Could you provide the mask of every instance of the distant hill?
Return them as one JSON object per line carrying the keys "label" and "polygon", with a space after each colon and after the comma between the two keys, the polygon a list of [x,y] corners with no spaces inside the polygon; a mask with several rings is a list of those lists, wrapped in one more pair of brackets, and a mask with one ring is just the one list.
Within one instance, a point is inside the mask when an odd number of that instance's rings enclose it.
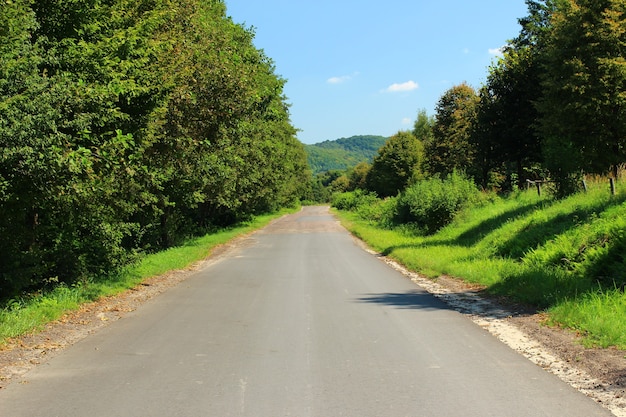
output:
{"label": "distant hill", "polygon": [[314,174],[335,170],[345,170],[365,161],[371,162],[388,138],[381,136],[363,135],[339,139],[331,141],[326,141],[311,145],[305,145],[309,164]]}

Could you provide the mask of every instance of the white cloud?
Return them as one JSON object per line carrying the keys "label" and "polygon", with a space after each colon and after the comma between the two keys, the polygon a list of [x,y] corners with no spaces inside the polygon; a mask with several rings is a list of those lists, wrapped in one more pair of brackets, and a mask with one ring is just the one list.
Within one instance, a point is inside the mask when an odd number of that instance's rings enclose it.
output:
{"label": "white cloud", "polygon": [[347,76],[344,76],[332,77],[327,80],[327,83],[332,84],[339,84],[350,80],[353,77],[345,75]]}
{"label": "white cloud", "polygon": [[414,90],[419,88],[419,85],[415,82],[411,80],[404,83],[395,83],[391,85],[384,90],[382,91],[391,93],[400,92],[406,92]]}
{"label": "white cloud", "polygon": [[490,55],[498,56],[502,56],[503,54],[503,52],[504,46],[497,48],[490,48],[488,51]]}
{"label": "white cloud", "polygon": [[402,124],[405,125],[410,125],[412,123],[412,119],[408,117],[406,117],[402,119]]}

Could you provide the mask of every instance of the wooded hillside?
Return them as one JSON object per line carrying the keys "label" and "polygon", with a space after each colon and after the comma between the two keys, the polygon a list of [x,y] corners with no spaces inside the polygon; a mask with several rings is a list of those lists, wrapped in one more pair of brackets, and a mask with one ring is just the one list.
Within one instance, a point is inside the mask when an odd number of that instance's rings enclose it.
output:
{"label": "wooded hillside", "polygon": [[326,141],[311,145],[306,145],[306,150],[308,158],[308,162],[314,174],[322,173],[333,170],[345,170],[353,167],[362,162],[371,162],[378,151],[386,142],[387,138],[382,136],[364,135],[346,138],[342,138],[332,141]]}
{"label": "wooded hillside", "polygon": [[303,146],[296,138],[283,92],[284,79],[274,73],[274,63],[252,44],[254,32],[228,19],[223,0],[13,0],[0,6],[0,236],[0,293],[3,297],[48,283],[74,284],[96,274],[109,273],[133,260],[136,254],[173,246],[183,238],[218,225],[230,224],[256,213],[274,210],[297,200],[310,178]]}

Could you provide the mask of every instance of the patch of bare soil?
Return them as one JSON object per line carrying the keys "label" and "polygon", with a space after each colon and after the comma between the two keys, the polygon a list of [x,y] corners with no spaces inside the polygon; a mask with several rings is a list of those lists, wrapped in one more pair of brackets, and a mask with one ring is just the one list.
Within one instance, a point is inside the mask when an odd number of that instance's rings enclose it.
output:
{"label": "patch of bare soil", "polygon": [[[418,285],[442,299],[533,362],[552,373],[601,404],[618,417],[626,417],[626,350],[585,348],[581,343],[579,335],[567,330],[545,326],[545,317],[536,311],[485,295],[480,288],[449,277],[441,277],[433,281],[407,270],[392,260],[372,252],[382,260],[403,273]],[[0,390],[21,375],[71,345],[138,308],[141,304],[183,281],[194,271],[216,262],[235,251],[254,242],[253,236],[247,235],[213,250],[207,259],[184,271],[175,271],[149,280],[138,287],[118,296],[105,298],[87,305],[46,326],[42,331],[13,340],[0,351]],[[330,214],[327,207],[308,207],[297,214],[283,217],[273,222],[258,233],[328,233],[345,231]],[[367,250],[363,243],[355,239],[357,243]]]}

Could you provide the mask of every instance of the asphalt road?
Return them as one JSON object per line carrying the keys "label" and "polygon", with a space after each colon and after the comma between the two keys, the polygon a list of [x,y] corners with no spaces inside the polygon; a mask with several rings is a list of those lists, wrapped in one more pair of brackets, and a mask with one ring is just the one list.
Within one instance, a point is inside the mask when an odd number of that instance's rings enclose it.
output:
{"label": "asphalt road", "polygon": [[546,416],[588,417],[612,415],[597,404],[497,341],[494,337],[356,245],[347,232],[340,228],[325,208],[312,207],[282,220],[253,236],[227,257],[200,270],[183,283],[29,372],[22,383],[13,383],[0,392],[0,417],[93,417],[252,416],[256,417],[309,416],[541,417]]}

